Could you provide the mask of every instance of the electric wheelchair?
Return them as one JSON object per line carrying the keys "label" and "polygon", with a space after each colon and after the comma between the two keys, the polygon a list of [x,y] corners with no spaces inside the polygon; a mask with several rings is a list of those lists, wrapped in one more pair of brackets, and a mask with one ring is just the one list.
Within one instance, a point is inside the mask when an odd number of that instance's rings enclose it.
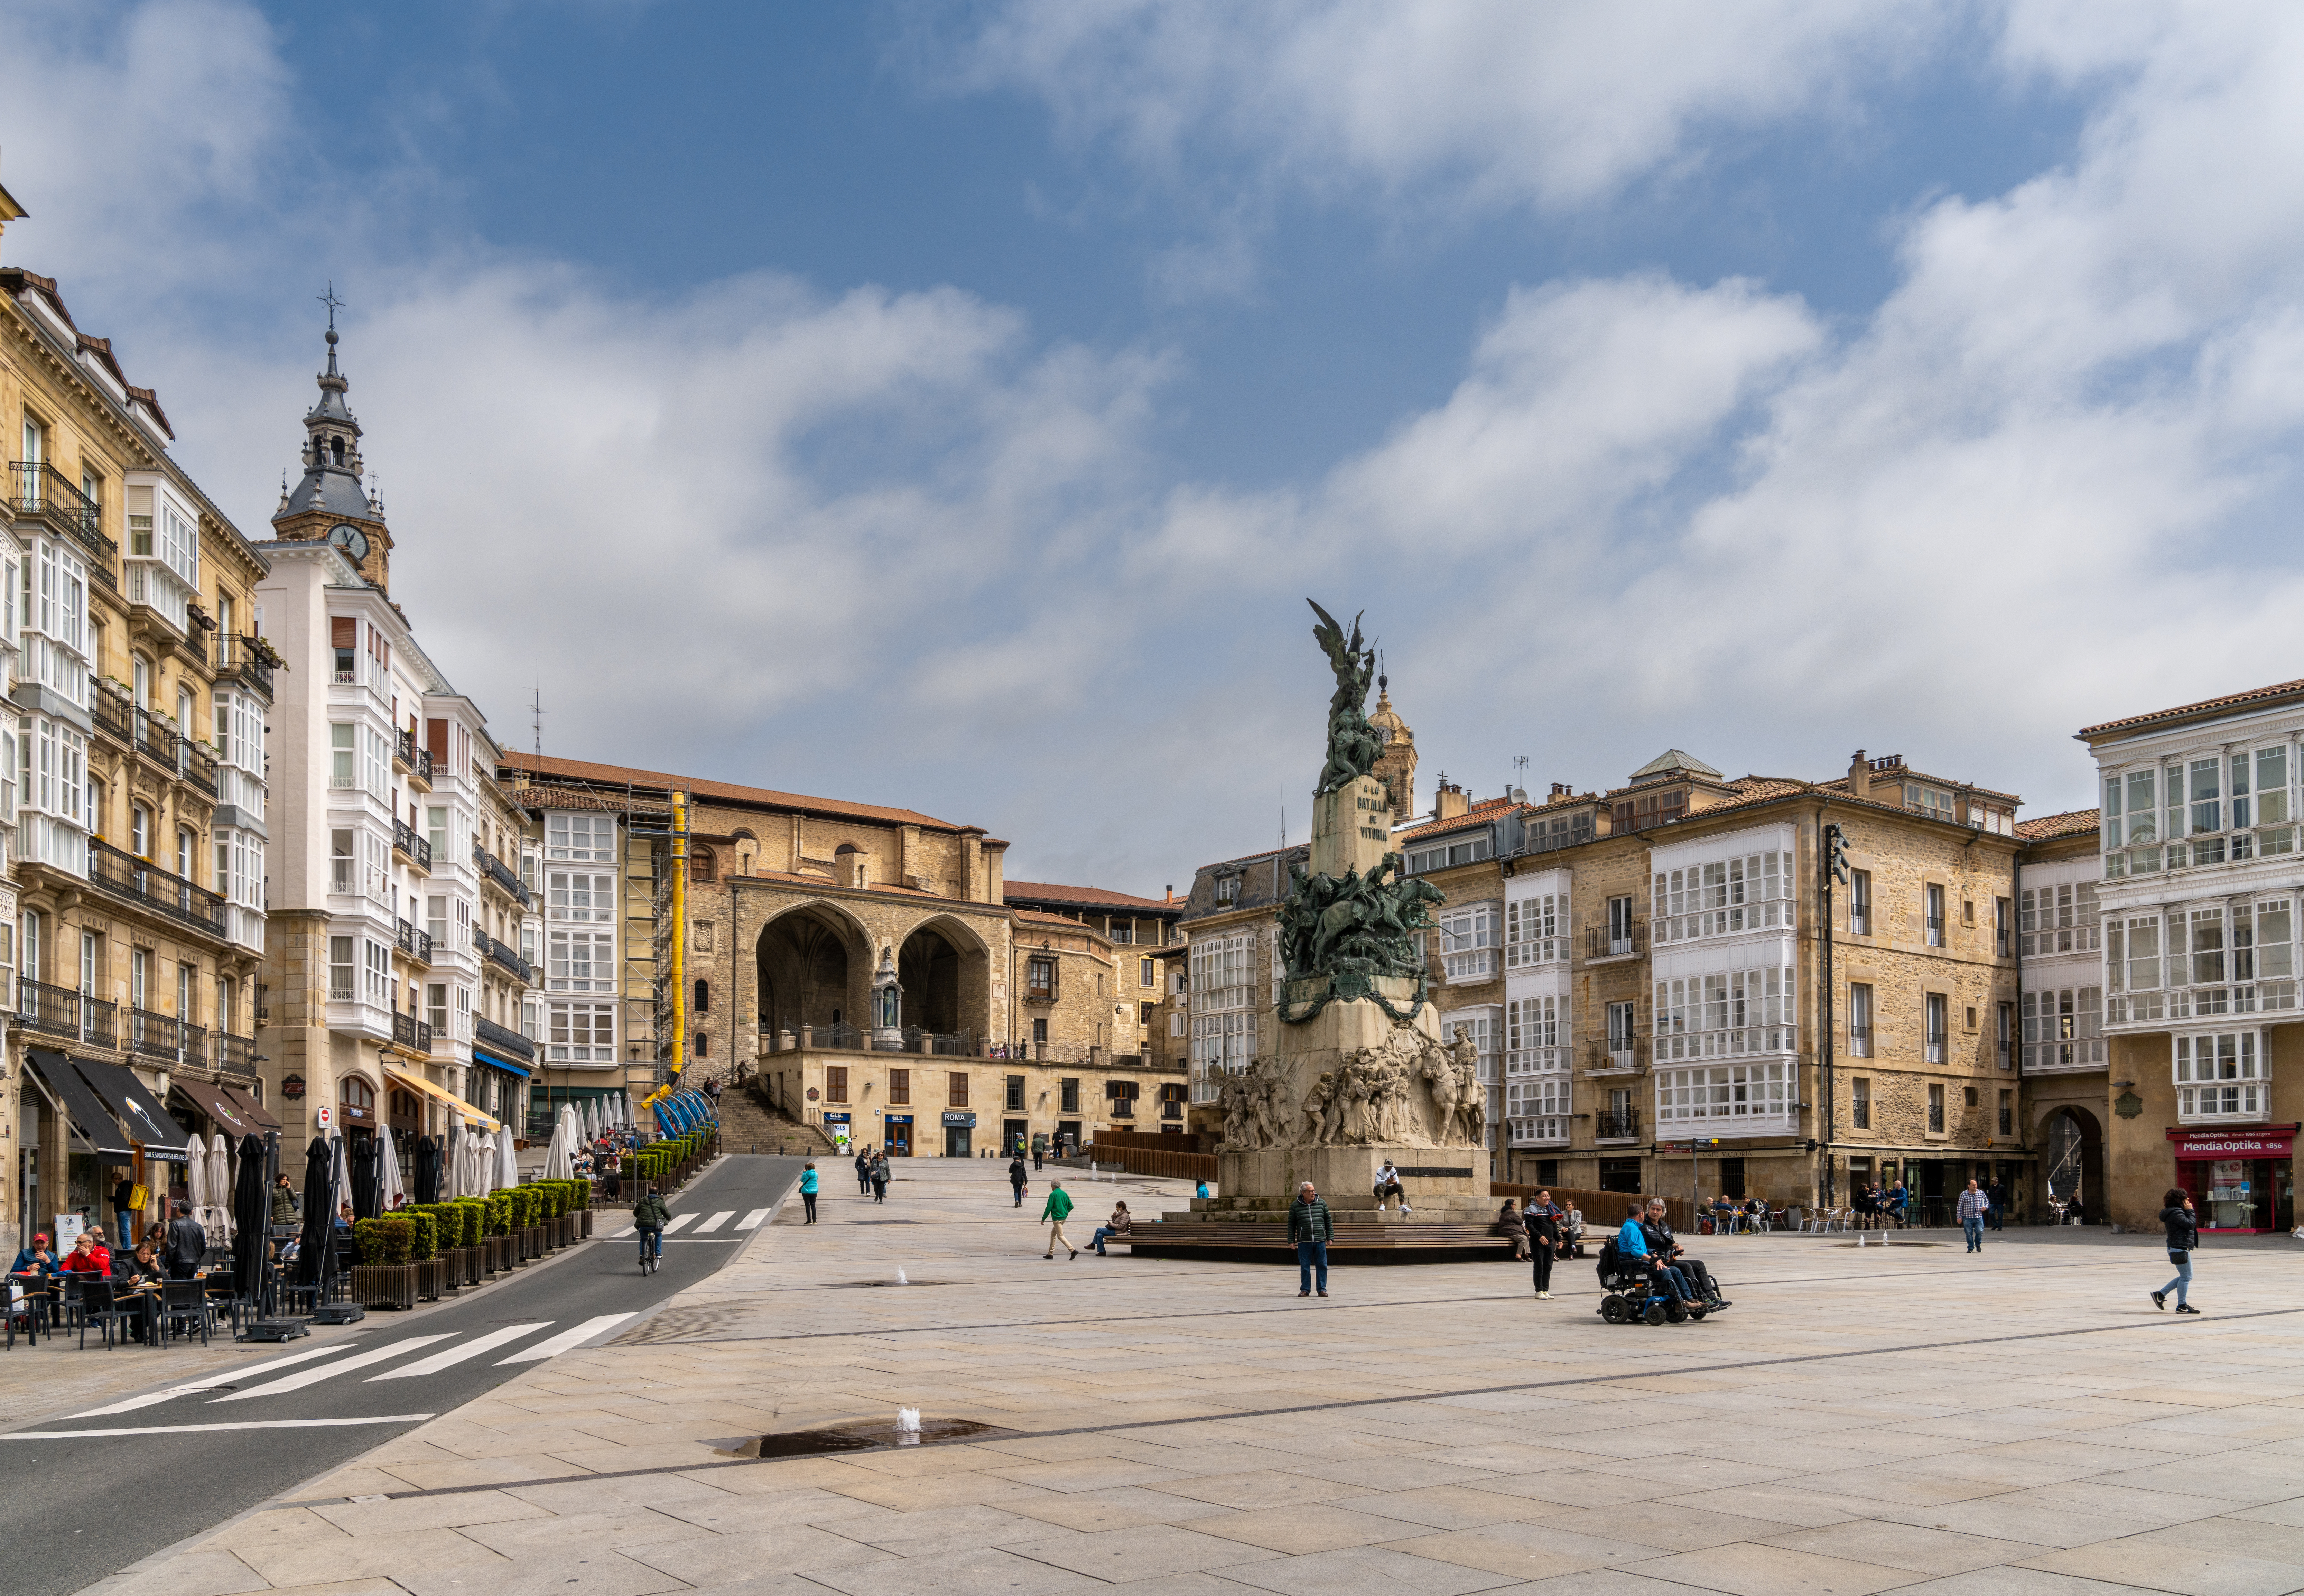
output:
{"label": "electric wheelchair", "polygon": [[1639,1321],[1653,1326],[1702,1320],[1709,1308],[1703,1303],[1684,1303],[1673,1295],[1667,1282],[1656,1271],[1621,1268],[1617,1242],[1613,1237],[1602,1242],[1596,1271],[1604,1294],[1597,1311],[1607,1323],[1619,1324]]}

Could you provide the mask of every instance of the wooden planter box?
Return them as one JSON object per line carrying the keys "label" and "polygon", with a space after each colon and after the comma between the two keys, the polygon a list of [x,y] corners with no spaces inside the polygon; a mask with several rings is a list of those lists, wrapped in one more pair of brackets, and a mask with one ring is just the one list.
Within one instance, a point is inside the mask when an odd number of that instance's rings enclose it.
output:
{"label": "wooden planter box", "polygon": [[540,1259],[545,1253],[544,1227],[538,1225],[523,1227],[521,1234],[522,1261]]}
{"label": "wooden planter box", "polygon": [[419,1264],[373,1266],[356,1265],[351,1269],[350,1299],[368,1309],[413,1309],[418,1300]]}
{"label": "wooden planter box", "polygon": [[593,1235],[593,1210],[588,1207],[576,1217],[580,1222],[579,1239],[589,1238]]}
{"label": "wooden planter box", "polygon": [[436,1257],[414,1265],[417,1270],[417,1295],[419,1300],[428,1302],[439,1300],[445,1289],[452,1289],[447,1284],[448,1265],[445,1259]]}
{"label": "wooden planter box", "polygon": [[451,1256],[460,1271],[462,1285],[477,1286],[480,1283],[486,1269],[486,1248],[482,1245],[469,1245],[454,1249]]}
{"label": "wooden planter box", "polygon": [[505,1234],[486,1237],[487,1269],[490,1275],[504,1272],[512,1267],[513,1238]]}

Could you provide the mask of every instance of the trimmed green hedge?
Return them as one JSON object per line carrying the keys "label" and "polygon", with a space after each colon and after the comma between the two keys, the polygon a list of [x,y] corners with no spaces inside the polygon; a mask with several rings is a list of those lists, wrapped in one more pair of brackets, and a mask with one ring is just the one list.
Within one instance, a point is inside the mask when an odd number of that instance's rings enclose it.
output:
{"label": "trimmed green hedge", "polygon": [[360,1264],[368,1266],[403,1265],[414,1261],[411,1255],[418,1231],[413,1220],[398,1214],[387,1218],[355,1220],[352,1233]]}

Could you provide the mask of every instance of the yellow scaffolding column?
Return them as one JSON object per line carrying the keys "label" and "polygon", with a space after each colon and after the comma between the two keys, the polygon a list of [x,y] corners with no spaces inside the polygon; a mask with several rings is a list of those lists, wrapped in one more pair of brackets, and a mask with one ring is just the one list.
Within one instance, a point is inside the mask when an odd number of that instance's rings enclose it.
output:
{"label": "yellow scaffolding column", "polygon": [[685,896],[689,827],[688,799],[683,792],[672,793],[672,893],[673,923],[670,943],[672,987],[671,1000],[670,1074],[675,1083],[684,1068],[685,1000],[684,950],[686,924]]}

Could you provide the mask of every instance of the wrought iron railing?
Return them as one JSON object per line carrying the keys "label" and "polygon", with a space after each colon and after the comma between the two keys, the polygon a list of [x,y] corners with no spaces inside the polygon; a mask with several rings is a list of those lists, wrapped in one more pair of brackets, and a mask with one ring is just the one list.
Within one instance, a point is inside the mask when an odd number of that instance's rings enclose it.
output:
{"label": "wrought iron railing", "polygon": [[18,515],[36,518],[81,543],[97,558],[92,573],[108,585],[118,586],[113,568],[119,562],[119,546],[101,531],[101,506],[86,497],[62,471],[44,462],[13,462],[11,507]]}
{"label": "wrought iron railing", "polygon": [[412,731],[403,728],[396,733],[395,748],[398,760],[428,788],[432,785],[434,771],[434,758],[429,749],[418,745]]}
{"label": "wrought iron railing", "polygon": [[419,1052],[429,1052],[432,1044],[433,1029],[429,1023],[416,1018],[414,1014],[395,1010],[394,1014],[394,1040],[398,1045]]}
{"label": "wrought iron railing", "polygon": [[433,958],[434,940],[428,932],[416,928],[405,919],[395,919],[395,942],[399,950],[421,963],[429,964]]}
{"label": "wrought iron railing", "polygon": [[255,1039],[219,1031],[215,1034],[216,1050],[215,1062],[220,1069],[253,1073],[256,1065]]}
{"label": "wrought iron railing", "polygon": [[274,667],[267,657],[268,647],[261,649],[257,638],[219,632],[216,640],[216,670],[219,678],[232,677],[270,700],[274,694]]}
{"label": "wrought iron railing", "polygon": [[225,902],[220,896],[110,845],[92,839],[89,845],[88,879],[99,889],[144,904],[199,930],[220,938],[226,935]]}
{"label": "wrought iron railing", "polygon": [[476,946],[482,954],[516,975],[525,983],[533,984],[534,970],[515,950],[475,927],[473,934]]}
{"label": "wrought iron railing", "polygon": [[428,874],[432,869],[433,856],[430,842],[405,822],[395,820],[394,826],[394,845],[396,850],[411,857],[419,869]]}
{"label": "wrought iron railing", "polygon": [[495,1050],[504,1052],[524,1061],[533,1060],[535,1045],[531,1040],[520,1032],[502,1025],[482,1015],[474,1015],[475,1038],[478,1042]]}
{"label": "wrought iron railing", "polygon": [[22,1023],[29,1029],[53,1035],[78,1038],[80,1029],[80,993],[24,977],[18,981],[18,1012]]}
{"label": "wrought iron railing", "polygon": [[129,1007],[124,1014],[126,1050],[143,1056],[174,1061],[182,1057],[182,1043],[180,1023],[175,1017],[136,1007]]}
{"label": "wrought iron railing", "polygon": [[1595,1138],[1601,1140],[1637,1139],[1639,1134],[1639,1113],[1636,1110],[1602,1111],[1595,1116]]}
{"label": "wrought iron railing", "polygon": [[533,901],[531,894],[518,875],[476,842],[472,849],[473,862],[486,878],[492,881],[524,906],[530,906]]}

